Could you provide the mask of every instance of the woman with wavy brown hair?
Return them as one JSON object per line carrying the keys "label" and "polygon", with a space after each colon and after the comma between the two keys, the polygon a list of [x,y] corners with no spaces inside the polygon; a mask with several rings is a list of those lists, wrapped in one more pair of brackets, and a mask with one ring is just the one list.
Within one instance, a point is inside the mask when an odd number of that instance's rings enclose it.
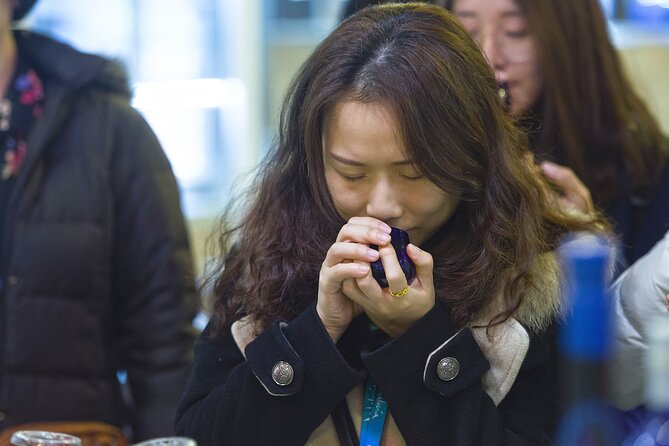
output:
{"label": "woman with wavy brown hair", "polygon": [[[283,107],[279,139],[261,167],[256,184],[238,214],[234,208],[225,215],[222,235],[223,267],[216,277],[214,315],[195,348],[195,368],[177,413],[177,432],[195,438],[199,444],[358,444],[357,435],[376,444],[547,444],[556,411],[552,341],[560,306],[557,289],[559,274],[552,251],[566,231],[596,229],[598,222],[557,213],[543,182],[529,163],[524,141],[498,99],[495,77],[471,37],[445,9],[430,5],[415,3],[368,8],[349,18],[318,46],[297,74]],[[395,227],[406,231],[411,241],[405,248],[394,244]],[[415,277],[404,271],[408,256],[415,267]],[[387,281],[374,279],[379,260]]]}
{"label": "woman with wavy brown hair", "polygon": [[667,161],[669,146],[658,125],[626,77],[619,57],[609,38],[606,21],[598,0],[446,0],[445,7],[453,10],[480,45],[496,74],[497,81],[506,90],[510,111],[529,132],[532,147],[546,175],[573,205],[586,209],[591,198],[613,223],[620,237],[625,258],[630,264],[643,255],[669,230],[669,168]]}

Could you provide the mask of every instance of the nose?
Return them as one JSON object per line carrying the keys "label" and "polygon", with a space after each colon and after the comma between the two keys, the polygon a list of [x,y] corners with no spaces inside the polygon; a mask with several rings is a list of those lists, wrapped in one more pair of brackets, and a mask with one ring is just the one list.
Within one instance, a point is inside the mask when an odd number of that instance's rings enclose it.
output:
{"label": "nose", "polygon": [[399,192],[389,179],[380,179],[372,186],[367,202],[366,211],[369,216],[379,219],[389,224],[398,219],[402,214],[403,208],[401,202],[401,196]]}
{"label": "nose", "polygon": [[499,81],[500,73],[504,68],[506,62],[506,58],[500,48],[500,44],[497,40],[497,36],[493,33],[489,32],[479,39],[479,44],[490,66],[494,69],[495,73]]}

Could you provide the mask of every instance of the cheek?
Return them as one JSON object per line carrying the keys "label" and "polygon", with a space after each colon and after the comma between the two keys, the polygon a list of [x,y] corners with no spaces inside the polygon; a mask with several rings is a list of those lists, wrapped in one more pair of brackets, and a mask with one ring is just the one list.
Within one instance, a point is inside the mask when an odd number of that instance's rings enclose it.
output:
{"label": "cheek", "polygon": [[359,194],[351,190],[346,183],[341,180],[331,178],[326,175],[327,186],[337,211],[341,217],[347,220],[353,216],[359,215],[360,201]]}
{"label": "cheek", "polygon": [[443,194],[443,191],[436,192],[433,190],[429,190],[423,195],[424,199],[414,199],[413,208],[416,213],[421,215],[432,224],[436,226],[440,226],[448,220],[457,206],[458,200],[452,196]]}
{"label": "cheek", "polygon": [[541,73],[541,68],[539,62],[538,56],[534,53],[532,58],[527,62],[527,68],[526,66],[528,85],[528,97],[534,100],[538,99],[538,97],[541,91],[541,87],[543,83],[543,76]]}
{"label": "cheek", "polygon": [[436,226],[440,227],[450,219],[458,205],[458,200],[453,197],[449,197],[443,201],[435,215],[435,219],[439,222]]}
{"label": "cheek", "polygon": [[538,70],[535,66],[529,64],[519,71],[519,81],[516,91],[511,91],[511,103],[510,112],[513,114],[519,114],[525,112],[537,102],[542,92],[542,78]]}
{"label": "cheek", "polygon": [[420,231],[414,234],[412,240],[416,244],[421,245],[438,231],[453,215],[457,207],[459,202],[456,198],[449,196],[445,197],[442,192],[437,199],[433,194],[434,199],[425,201],[420,203],[415,203],[413,208],[414,212],[415,221],[420,227]]}

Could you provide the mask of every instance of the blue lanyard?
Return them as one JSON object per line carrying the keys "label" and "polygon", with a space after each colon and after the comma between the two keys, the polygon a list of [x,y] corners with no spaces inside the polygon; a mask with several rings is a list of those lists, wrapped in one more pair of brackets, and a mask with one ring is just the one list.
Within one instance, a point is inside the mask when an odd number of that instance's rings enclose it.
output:
{"label": "blue lanyard", "polygon": [[360,446],[379,446],[387,411],[387,403],[382,393],[369,375],[366,382],[363,404],[363,410],[360,440]]}

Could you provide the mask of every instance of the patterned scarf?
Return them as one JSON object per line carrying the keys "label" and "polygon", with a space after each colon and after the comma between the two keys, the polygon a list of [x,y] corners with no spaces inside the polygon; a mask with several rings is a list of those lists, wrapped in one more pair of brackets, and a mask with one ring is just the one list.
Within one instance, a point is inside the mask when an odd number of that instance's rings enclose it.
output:
{"label": "patterned scarf", "polygon": [[7,181],[17,176],[27,152],[27,146],[26,141],[30,130],[37,119],[42,116],[44,97],[44,92],[42,83],[34,70],[23,60],[19,58],[16,71],[5,98],[0,99],[0,181]]}

